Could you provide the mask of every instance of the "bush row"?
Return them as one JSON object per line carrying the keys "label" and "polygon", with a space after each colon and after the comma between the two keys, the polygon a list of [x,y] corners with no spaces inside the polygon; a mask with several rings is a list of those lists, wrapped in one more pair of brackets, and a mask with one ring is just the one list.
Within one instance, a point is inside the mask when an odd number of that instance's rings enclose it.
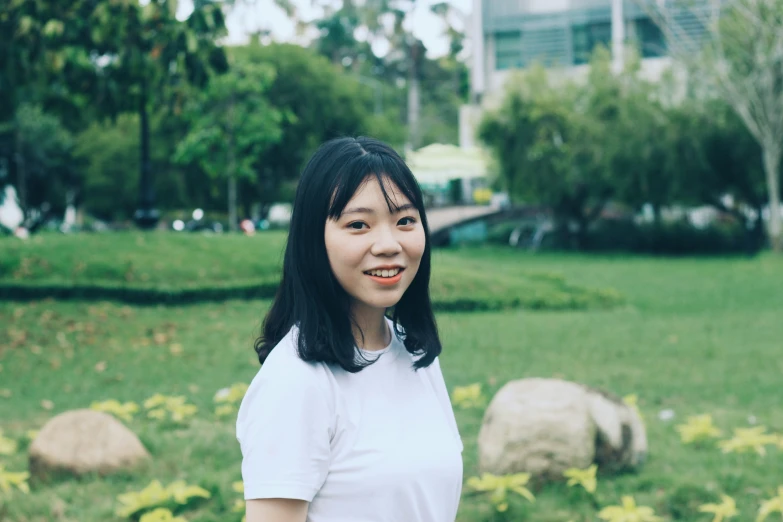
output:
{"label": "bush row", "polygon": [[588,233],[587,249],[591,251],[617,251],[666,255],[714,255],[754,253],[763,248],[763,235],[755,235],[736,223],[719,223],[703,228],[697,228],[686,222],[641,225],[628,221],[608,220],[601,223]]}
{"label": "bush row", "polygon": [[[761,231],[749,231],[736,223],[721,223],[702,228],[697,228],[686,222],[677,222],[656,224],[637,224],[631,221],[615,220],[605,220],[594,225],[587,233],[584,250],[588,252],[611,252],[679,256],[755,254],[765,246],[765,237]],[[488,242],[496,244],[508,244],[510,235],[518,225],[514,223],[502,223],[490,228]],[[543,239],[539,249],[557,251],[570,249],[569,238],[563,238],[550,232]]]}
{"label": "bush row", "polygon": [[[278,285],[267,283],[216,288],[168,289],[91,285],[15,284],[0,283],[0,300],[13,301],[31,301],[47,299],[95,301],[112,301],[135,305],[178,305],[233,300],[273,299]],[[520,292],[516,295],[474,295],[470,297],[433,295],[433,310],[450,312],[493,311],[522,308],[536,310],[576,310],[592,308],[610,308],[622,302],[621,296],[612,290],[572,288],[558,285],[556,288],[526,292]]]}

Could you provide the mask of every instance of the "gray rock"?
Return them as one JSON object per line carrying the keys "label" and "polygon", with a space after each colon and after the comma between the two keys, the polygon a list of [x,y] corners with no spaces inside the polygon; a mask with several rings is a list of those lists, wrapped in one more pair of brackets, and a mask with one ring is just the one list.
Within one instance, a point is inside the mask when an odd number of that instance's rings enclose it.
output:
{"label": "gray rock", "polygon": [[647,453],[647,438],[643,422],[635,410],[627,405],[617,396],[579,384],[557,379],[530,378],[508,382],[495,396],[486,410],[478,441],[480,471],[498,475],[525,472],[544,479],[560,479],[564,470],[571,468],[583,469],[595,462],[603,472],[637,469],[644,461]]}
{"label": "gray rock", "polygon": [[597,432],[595,462],[604,471],[628,471],[640,467],[646,459],[648,444],[645,427],[643,421],[635,409],[628,406],[617,396],[602,390],[584,387],[587,395],[591,416],[596,425]]}
{"label": "gray rock", "polygon": [[40,431],[29,449],[29,463],[31,475],[41,479],[53,473],[67,473],[77,475],[92,473],[107,474],[132,467],[137,464],[148,459],[150,455],[133,432],[109,414],[85,409],[64,412],[49,420]]}
{"label": "gray rock", "polygon": [[596,428],[591,416],[584,388],[579,385],[562,380],[533,378],[509,382],[496,394],[487,409],[478,439],[480,471],[500,475],[511,473],[528,472],[535,476],[560,477],[565,470],[573,467],[586,468],[594,461]]}

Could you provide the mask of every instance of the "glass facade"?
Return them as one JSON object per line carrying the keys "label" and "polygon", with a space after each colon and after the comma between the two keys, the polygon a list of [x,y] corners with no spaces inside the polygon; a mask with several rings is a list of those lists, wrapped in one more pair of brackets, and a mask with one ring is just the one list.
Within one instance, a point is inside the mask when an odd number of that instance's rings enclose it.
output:
{"label": "glass facade", "polygon": [[649,18],[645,17],[634,20],[631,26],[633,34],[629,35],[630,39],[637,47],[640,53],[643,58],[661,57],[667,55],[667,48],[665,38],[660,28]]}
{"label": "glass facade", "polygon": [[508,31],[506,32],[500,32],[495,34],[495,69],[502,70],[513,68],[523,68],[525,65],[522,59],[522,52],[521,31]]}
{"label": "glass facade", "polygon": [[571,28],[572,35],[573,57],[572,65],[587,64],[596,46],[601,45],[607,48],[611,48],[612,36],[611,20],[604,22],[596,22],[585,24],[573,25]]}
{"label": "glass facade", "polygon": [[[494,39],[495,49],[495,68],[499,70],[525,67],[537,62],[547,65],[579,65],[588,63],[596,46],[601,45],[611,48],[612,42],[611,6],[613,0],[571,0],[565,3],[560,0],[540,0],[544,3],[532,5],[531,0],[482,0],[484,33]],[[637,46],[643,58],[661,57],[667,54],[666,40],[662,32],[643,10],[631,0],[624,0],[624,13],[626,42]],[[675,15],[676,22],[681,30],[696,37],[705,30],[694,16],[684,9]],[[555,10],[555,4],[563,7]],[[694,0],[699,4],[702,0]]]}

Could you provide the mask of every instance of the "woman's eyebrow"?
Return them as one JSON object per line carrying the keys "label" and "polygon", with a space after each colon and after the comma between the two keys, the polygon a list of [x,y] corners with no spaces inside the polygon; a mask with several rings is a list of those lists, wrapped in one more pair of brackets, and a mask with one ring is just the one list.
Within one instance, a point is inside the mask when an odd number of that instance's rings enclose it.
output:
{"label": "woman's eyebrow", "polygon": [[[344,210],[340,215],[355,214],[360,214],[364,213],[369,214],[374,214],[376,213],[374,209],[363,207],[355,207]],[[396,209],[393,213],[399,213],[403,212],[407,210],[416,210],[415,204],[409,203],[401,206]]]}

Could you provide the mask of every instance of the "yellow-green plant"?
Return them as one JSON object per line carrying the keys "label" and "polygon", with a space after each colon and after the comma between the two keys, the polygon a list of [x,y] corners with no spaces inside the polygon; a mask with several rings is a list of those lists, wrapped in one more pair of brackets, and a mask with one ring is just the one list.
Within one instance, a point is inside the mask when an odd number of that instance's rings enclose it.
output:
{"label": "yellow-green plant", "polygon": [[766,433],[766,427],[761,426],[750,428],[736,428],[734,431],[734,437],[727,440],[720,441],[718,445],[724,453],[743,453],[752,450],[761,456],[766,455],[765,445],[776,444],[778,440],[777,435]]}
{"label": "yellow-green plant", "polygon": [[216,416],[226,416],[231,415],[237,412],[237,407],[243,398],[247,391],[248,385],[244,383],[234,383],[231,387],[222,389],[217,391],[214,398],[214,402],[218,404],[215,410]]}
{"label": "yellow-green plant", "polygon": [[699,506],[699,511],[705,513],[710,513],[714,514],[713,522],[723,522],[724,519],[732,518],[738,514],[735,501],[732,497],[723,494],[721,497],[721,504],[710,503]]}
{"label": "yellow-green plant", "polygon": [[167,489],[169,493],[176,503],[185,505],[192,498],[196,498],[198,497],[208,499],[211,495],[207,490],[195,485],[188,485],[183,479],[170,484]]}
{"label": "yellow-green plant", "polygon": [[241,402],[248,389],[248,385],[242,382],[233,384],[231,387],[221,389],[216,392],[214,399],[215,403],[224,403],[235,404]]}
{"label": "yellow-green plant", "polygon": [[122,494],[117,497],[120,506],[116,511],[117,516],[128,517],[143,510],[162,506],[171,501],[184,505],[192,498],[198,497],[205,498],[210,498],[210,493],[200,487],[186,484],[185,481],[175,481],[165,488],[159,480],[153,480],[149,485],[139,492],[131,492]]}
{"label": "yellow-green plant", "polygon": [[141,516],[139,522],[188,522],[184,517],[175,517],[169,509],[163,508],[158,508]]}
{"label": "yellow-green plant", "polygon": [[237,408],[231,404],[223,404],[215,407],[215,414],[220,417],[230,416],[237,412]]}
{"label": "yellow-green plant", "polygon": [[530,479],[530,473],[521,473],[498,476],[489,473],[485,473],[480,477],[472,477],[468,479],[467,486],[474,491],[481,492],[492,492],[490,499],[496,510],[500,512],[504,512],[508,510],[507,492],[512,491],[532,502],[536,499],[526,486]]}
{"label": "yellow-green plant", "polygon": [[170,493],[159,480],[154,480],[142,490],[137,492],[130,492],[118,495],[117,499],[120,505],[116,510],[116,514],[121,517],[128,517],[142,510],[157,507],[168,502],[171,497]]}
{"label": "yellow-green plant", "polygon": [[643,420],[643,416],[638,406],[638,394],[629,394],[622,399],[625,404],[629,407],[636,412],[639,418]]}
{"label": "yellow-green plant", "polygon": [[28,472],[12,472],[6,471],[4,466],[0,463],[0,492],[6,493],[10,493],[13,487],[26,494],[30,492],[29,486],[27,482],[30,476]]}
{"label": "yellow-green plant", "polygon": [[609,506],[604,508],[598,513],[598,517],[609,522],[656,522],[663,520],[654,514],[654,510],[647,506],[637,506],[633,497],[629,496],[623,496],[620,506]]}
{"label": "yellow-green plant", "polygon": [[480,382],[465,386],[458,386],[453,389],[452,394],[452,403],[464,409],[475,407],[481,407],[484,403],[484,397],[483,397]]}
{"label": "yellow-green plant", "polygon": [[165,419],[168,414],[173,422],[180,422],[194,415],[197,411],[197,407],[191,404],[187,404],[184,396],[167,396],[160,394],[156,394],[148,398],[144,403],[144,408],[148,410],[147,416],[150,418],[161,420]]}
{"label": "yellow-green plant", "polygon": [[777,496],[763,502],[760,507],[756,522],[761,522],[767,518],[771,514],[776,512],[781,514],[783,519],[783,486],[779,486],[777,492]]}
{"label": "yellow-green plant", "polygon": [[699,443],[721,435],[721,431],[713,424],[713,420],[711,414],[705,414],[701,415],[693,416],[688,417],[687,422],[676,427],[677,430],[680,434],[682,442],[686,444],[695,443]]}
{"label": "yellow-green plant", "polygon": [[563,474],[565,478],[569,478],[566,485],[570,487],[578,485],[583,487],[589,494],[594,494],[597,488],[597,480],[596,476],[598,467],[594,464],[585,469],[572,468],[565,470]]}
{"label": "yellow-green plant", "polygon": [[[245,511],[245,503],[244,498],[240,498],[235,500],[233,511],[236,512],[241,512]],[[244,492],[244,485],[242,481],[237,481],[232,484],[232,488],[236,493],[243,494]],[[243,516],[242,522],[245,522],[247,516]]]}
{"label": "yellow-green plant", "polygon": [[90,407],[91,410],[103,412],[111,414],[120,419],[126,421],[131,421],[135,413],[139,412],[139,406],[134,402],[129,402],[121,403],[113,398],[102,402],[93,402]]}
{"label": "yellow-green plant", "polygon": [[13,455],[17,450],[17,442],[14,440],[3,436],[3,432],[4,431],[0,430],[0,455]]}

